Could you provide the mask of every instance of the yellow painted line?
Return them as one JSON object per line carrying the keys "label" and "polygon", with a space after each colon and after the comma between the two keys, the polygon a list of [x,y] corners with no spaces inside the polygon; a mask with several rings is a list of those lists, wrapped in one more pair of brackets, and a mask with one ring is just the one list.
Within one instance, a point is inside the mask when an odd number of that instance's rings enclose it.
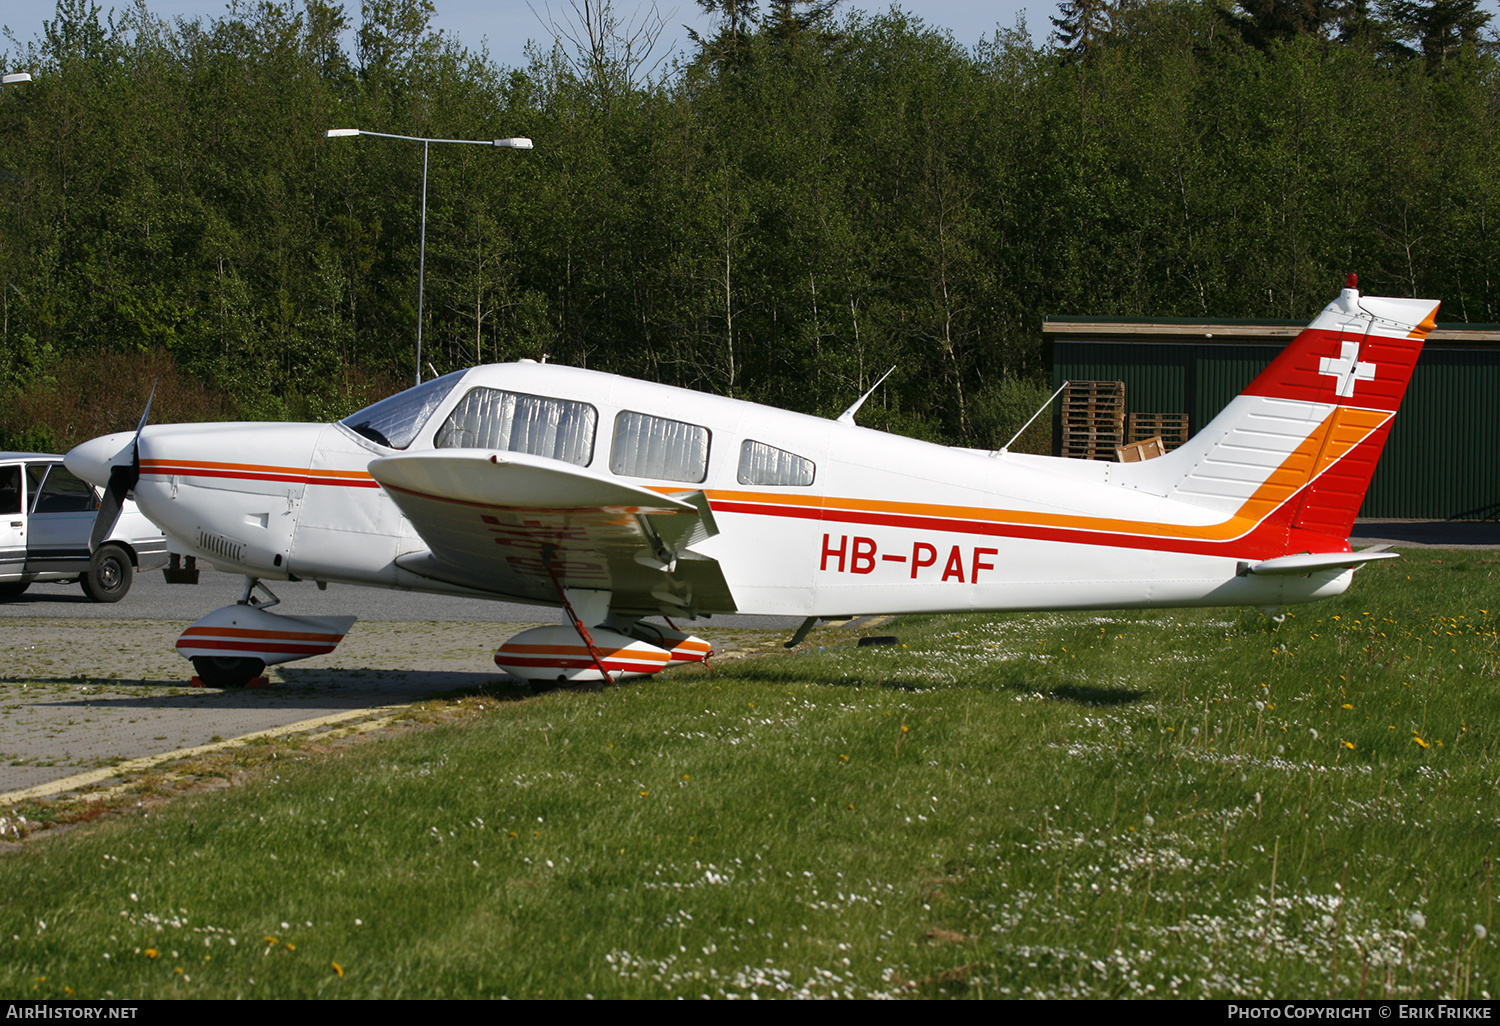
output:
{"label": "yellow painted line", "polygon": [[[48,797],[56,794],[89,786],[109,779],[143,771],[164,763],[203,755],[255,741],[309,731],[366,716],[377,716],[381,718],[361,725],[362,730],[375,729],[391,721],[396,714],[409,708],[406,704],[342,712],[248,734],[227,740],[125,761],[110,767],[89,771],[21,790],[0,794],[0,804],[12,804],[24,800]],[[79,796],[87,800],[99,800],[109,797],[130,785],[122,784],[100,792]]]}

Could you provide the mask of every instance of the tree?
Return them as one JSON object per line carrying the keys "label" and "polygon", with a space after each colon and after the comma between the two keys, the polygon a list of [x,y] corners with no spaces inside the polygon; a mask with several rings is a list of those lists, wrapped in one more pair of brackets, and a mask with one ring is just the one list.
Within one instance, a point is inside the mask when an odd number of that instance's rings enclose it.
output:
{"label": "tree", "polygon": [[1107,42],[1111,34],[1115,5],[1108,0],[1062,0],[1059,6],[1060,17],[1050,17],[1059,49],[1071,59],[1085,60],[1092,56],[1095,49]]}
{"label": "tree", "polygon": [[1481,44],[1481,33],[1493,16],[1480,8],[1479,0],[1433,0],[1425,3],[1420,0],[1390,0],[1382,9],[1389,21],[1392,41],[1397,52],[1408,57],[1423,56],[1430,70],[1434,70],[1466,53],[1474,53]]}
{"label": "tree", "polygon": [[1234,8],[1224,10],[1224,18],[1245,42],[1263,51],[1270,49],[1274,43],[1287,43],[1301,36],[1310,36],[1324,42],[1338,37],[1346,16],[1355,5],[1351,0],[1237,0]]}

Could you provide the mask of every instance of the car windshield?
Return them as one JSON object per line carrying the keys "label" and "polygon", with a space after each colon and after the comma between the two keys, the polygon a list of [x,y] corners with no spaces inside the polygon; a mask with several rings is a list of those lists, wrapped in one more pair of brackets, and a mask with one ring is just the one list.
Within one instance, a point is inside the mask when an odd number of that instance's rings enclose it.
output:
{"label": "car windshield", "polygon": [[455,371],[404,391],[374,404],[344,419],[341,423],[358,434],[388,448],[405,450],[417,436],[421,428],[467,371]]}

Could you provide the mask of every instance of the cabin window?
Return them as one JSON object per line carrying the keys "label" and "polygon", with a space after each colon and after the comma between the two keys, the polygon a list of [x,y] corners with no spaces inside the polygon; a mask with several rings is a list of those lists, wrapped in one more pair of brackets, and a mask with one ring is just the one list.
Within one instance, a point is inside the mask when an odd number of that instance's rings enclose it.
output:
{"label": "cabin window", "polygon": [[580,402],[477,387],[465,395],[437,433],[434,444],[438,448],[482,448],[525,453],[583,466],[591,462],[598,411],[591,405]]}
{"label": "cabin window", "polygon": [[344,419],[341,423],[352,431],[385,447],[404,450],[411,444],[432,414],[467,371],[456,371],[421,384],[376,403]]}
{"label": "cabin window", "polygon": [[749,485],[794,486],[807,486],[813,483],[816,468],[812,461],[784,450],[754,440],[746,440],[742,443],[737,475],[739,483]]}
{"label": "cabin window", "polygon": [[706,427],[624,410],[616,417],[610,464],[611,471],[618,475],[697,483],[706,480],[710,433]]}

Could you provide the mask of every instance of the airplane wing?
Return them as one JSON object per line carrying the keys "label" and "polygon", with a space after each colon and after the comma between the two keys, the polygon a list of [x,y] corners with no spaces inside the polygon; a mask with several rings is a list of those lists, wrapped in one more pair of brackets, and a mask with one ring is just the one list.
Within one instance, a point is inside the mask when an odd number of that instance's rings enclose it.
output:
{"label": "airplane wing", "polygon": [[735,603],[717,562],[692,553],[689,547],[718,533],[702,491],[669,495],[631,485],[593,471],[528,454],[466,449],[445,449],[377,459],[368,470],[410,520],[430,551],[399,557],[396,565],[420,575],[492,593],[552,604],[558,602],[553,576],[567,589],[610,592],[610,611],[622,614],[687,616],[736,611]]}

